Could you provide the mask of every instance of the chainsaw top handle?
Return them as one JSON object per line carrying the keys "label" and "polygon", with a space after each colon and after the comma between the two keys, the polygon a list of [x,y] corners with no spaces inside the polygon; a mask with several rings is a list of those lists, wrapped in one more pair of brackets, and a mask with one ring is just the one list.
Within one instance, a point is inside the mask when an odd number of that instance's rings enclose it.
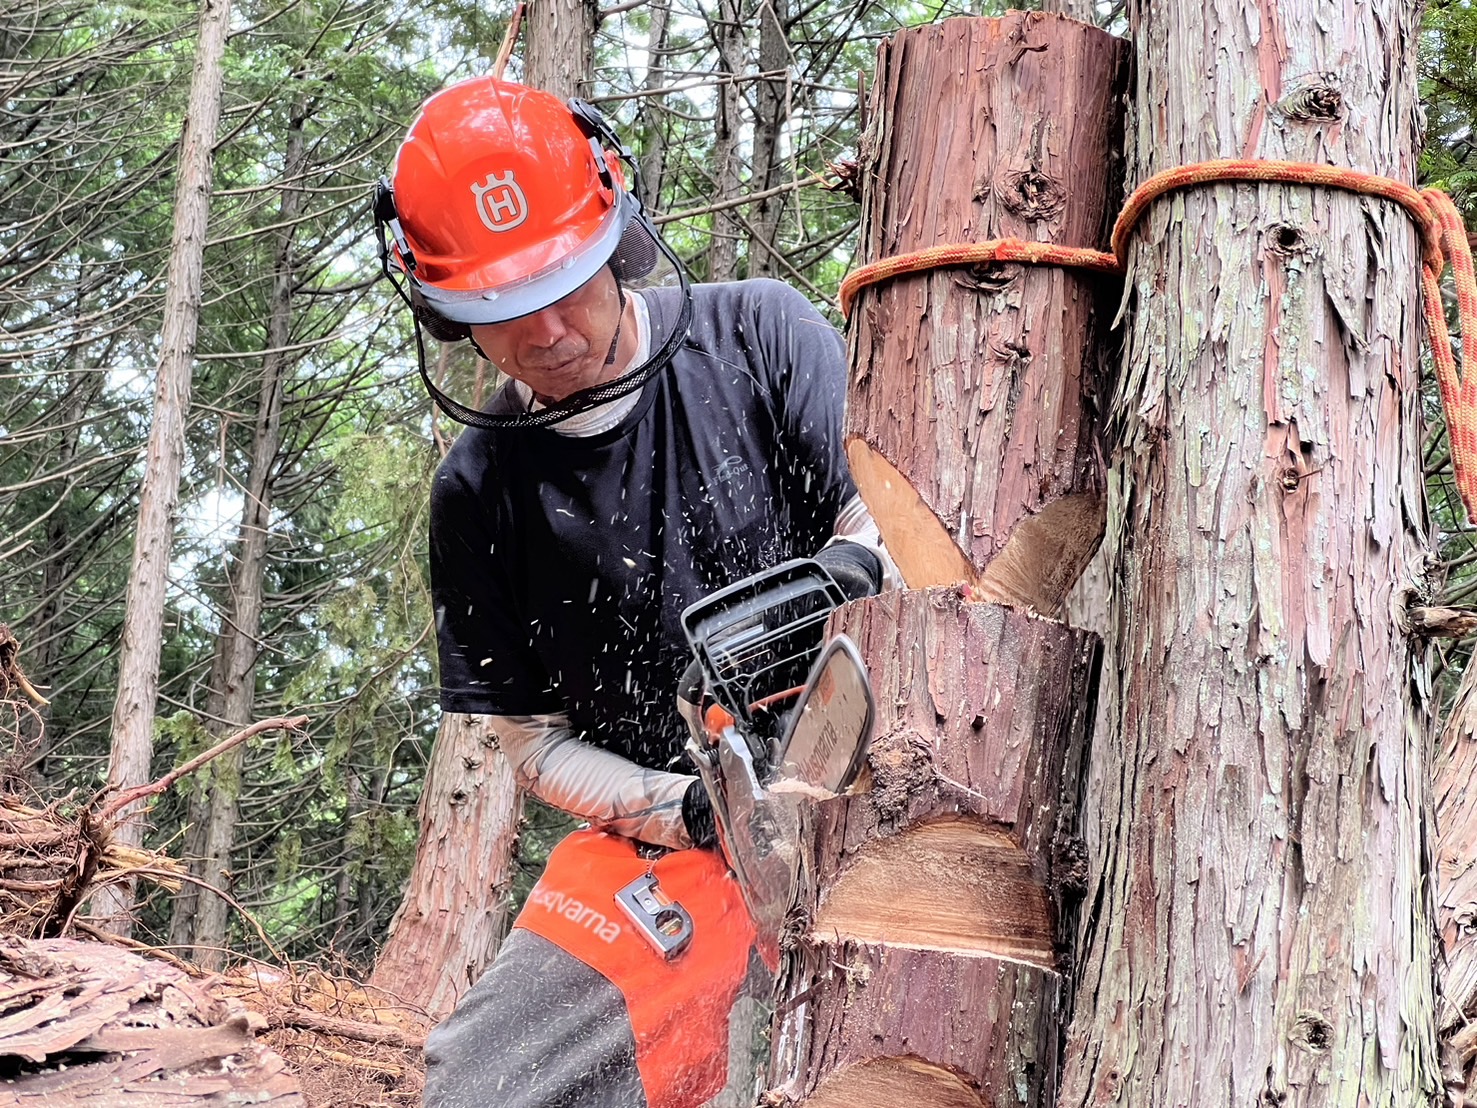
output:
{"label": "chainsaw top handle", "polygon": [[825,568],[811,559],[795,559],[752,575],[689,606],[682,613],[683,630],[701,666],[710,696],[738,721],[752,726],[756,711],[763,711],[787,691],[803,685],[823,638],[825,622],[831,611],[845,602],[845,595]]}

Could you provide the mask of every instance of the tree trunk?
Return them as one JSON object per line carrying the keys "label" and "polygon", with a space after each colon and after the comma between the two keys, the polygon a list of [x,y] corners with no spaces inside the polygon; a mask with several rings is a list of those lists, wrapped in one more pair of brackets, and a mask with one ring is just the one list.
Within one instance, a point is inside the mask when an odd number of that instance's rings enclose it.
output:
{"label": "tree trunk", "polygon": [[[1416,232],[1398,205],[1322,188],[1221,186],[1184,190],[1154,205],[1134,237],[1128,266],[1126,356],[1111,419],[1117,433],[1110,478],[1109,564],[1114,608],[1102,686],[1105,726],[1097,735],[1084,815],[1091,866],[1075,1021],[1068,1046],[1063,1105],[1428,1105],[1437,1092],[1427,827],[1428,672],[1402,631],[1404,605],[1425,586],[1428,528],[1422,477]],[[1133,0],[1128,7],[1137,50],[1129,184],[1176,165],[1223,157],[1307,160],[1411,180],[1416,165],[1418,2],[1387,0],[1335,9],[1307,0],[1220,0],[1209,5]]]}
{"label": "tree trunk", "polygon": [[[760,0],[758,11],[759,31],[758,65],[761,72],[769,75],[757,81],[753,149],[753,167],[750,185],[751,191],[761,194],[779,185],[785,175],[786,161],[783,132],[790,115],[790,77],[791,53],[789,41],[789,0]],[[779,275],[778,227],[784,211],[787,193],[756,200],[749,223],[750,233],[747,253],[749,277]]]}
{"label": "tree trunk", "polygon": [[[638,115],[643,141],[639,161],[644,189],[641,199],[649,211],[659,207],[666,166],[666,132],[660,96],[649,95],[642,99]],[[666,67],[671,9],[671,0],[653,0],[648,6],[650,22],[647,52],[648,62],[642,88],[651,95],[665,84],[668,71]]]}
{"label": "tree trunk", "polygon": [[[878,707],[869,787],[817,806],[806,842],[809,889],[781,978],[781,1014],[769,1073],[777,1102],[855,1108],[921,1104],[968,1108],[1053,1104],[1069,988],[1064,971],[1084,871],[1075,829],[1078,788],[1094,706],[1098,639],[1050,618],[1099,538],[1101,480],[1092,405],[1105,359],[1097,350],[1106,323],[1089,276],[1011,265],[944,269],[894,279],[861,292],[853,316],[847,446],[859,486],[911,587],[841,608],[832,626],[854,637],[870,672]],[[1100,248],[1119,192],[1108,152],[1117,144],[1125,44],[1100,31],[1057,17],[1018,13],[999,20],[955,19],[898,33],[880,51],[870,132],[859,157],[865,182],[862,252],[869,261],[932,245],[1008,236]],[[1018,533],[1030,534],[1033,552],[1005,577],[992,576]],[[985,583],[1015,607],[964,600],[960,582]]]}
{"label": "tree trunk", "polygon": [[[26,647],[34,684],[48,690],[60,682],[59,663],[64,654],[69,633],[64,624],[69,600],[68,583],[76,565],[77,554],[69,549],[74,538],[72,505],[65,503],[48,519],[44,532],[44,545],[38,556],[41,563],[41,600]],[[77,458],[87,414],[102,391],[104,375],[87,368],[85,344],[72,351],[76,366],[67,389],[56,405],[53,460],[59,471],[69,468]],[[41,795],[54,795],[49,788],[47,753],[57,745],[58,737],[50,732],[52,704],[37,706],[38,733],[34,737],[34,749],[29,741],[24,744],[34,761],[31,783]],[[62,491],[63,500],[71,500],[71,493]]]}
{"label": "tree trunk", "polygon": [[1436,831],[1436,911],[1443,956],[1440,994],[1444,1003],[1438,1019],[1443,1040],[1442,1061],[1450,1108],[1461,1108],[1474,1102],[1472,1064],[1477,1055],[1477,922],[1477,803],[1473,803],[1477,779],[1477,666],[1467,664],[1449,718],[1443,730],[1434,775],[1434,807]]}
{"label": "tree trunk", "polygon": [[[284,159],[284,187],[279,207],[273,278],[257,414],[234,559],[228,571],[207,695],[208,730],[221,739],[251,723],[255,701],[255,678],[273,497],[273,478],[280,452],[284,377],[290,365],[291,293],[294,280],[293,231],[302,205],[303,191],[294,182],[306,161],[303,127],[310,108],[300,103],[289,122]],[[231,884],[230,857],[236,828],[240,785],[246,747],[240,746],[219,757],[198,780],[190,808],[190,830],[185,849],[192,873],[217,889],[228,890]],[[228,944],[228,903],[220,897],[188,882],[175,900],[171,926],[171,944],[194,946],[192,959],[203,968],[215,971],[222,966]]]}
{"label": "tree trunk", "polygon": [[[511,882],[523,804],[509,763],[498,748],[487,717],[445,713],[429,761],[419,809],[419,840],[405,893],[371,975],[371,982],[440,1019],[451,1011],[457,999],[475,982],[494,956],[509,923],[506,890]],[[527,11],[525,74],[528,83],[562,96],[586,95],[593,68],[596,7],[587,0],[534,0]]]}
{"label": "tree trunk", "polygon": [[[716,108],[712,156],[713,201],[720,202],[737,198],[741,190],[741,170],[739,144],[741,139],[743,98],[738,83],[744,72],[745,35],[743,20],[743,0],[717,0],[715,10],[708,23],[716,50],[718,83],[715,92]],[[706,254],[707,264],[705,279],[714,282],[735,280],[739,276],[738,261],[739,224],[725,211],[713,213],[710,240]]]}
{"label": "tree trunk", "polygon": [[490,962],[507,927],[518,820],[508,817],[520,807],[511,769],[499,751],[487,717],[448,713],[443,717],[419,806],[420,838],[408,888],[369,982],[438,1019],[444,1017]]}
{"label": "tree trunk", "polygon": [[[137,531],[127,589],[119,660],[118,691],[113,712],[108,784],[119,789],[145,784],[149,778],[163,626],[176,505],[178,501],[199,316],[204,251],[212,187],[213,148],[221,106],[224,56],[231,0],[202,0],[197,46],[186,120],[183,128],[152,422],[140,492]],[[131,934],[132,882],[104,888],[93,900],[93,911],[113,931]],[[121,814],[115,837],[121,845],[140,846],[145,834],[141,810]]]}
{"label": "tree trunk", "polygon": [[599,6],[594,0],[533,0],[528,5],[523,32],[525,44],[524,67],[526,83],[563,97],[588,96],[594,72],[594,40]]}

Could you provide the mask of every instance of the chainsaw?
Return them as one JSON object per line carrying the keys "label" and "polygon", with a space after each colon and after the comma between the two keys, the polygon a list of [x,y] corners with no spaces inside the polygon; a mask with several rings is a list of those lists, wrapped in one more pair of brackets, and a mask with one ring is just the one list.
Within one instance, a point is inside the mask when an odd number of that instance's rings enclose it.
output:
{"label": "chainsaw", "polygon": [[826,619],[846,598],[828,572],[815,561],[797,559],[759,573],[707,597],[684,610],[681,623],[702,671],[704,685],[687,749],[710,796],[719,843],[761,936],[776,938],[796,896],[799,872],[798,837],[801,804],[845,793],[854,784],[863,767],[876,713],[869,679],[855,644],[843,634],[823,642]]}

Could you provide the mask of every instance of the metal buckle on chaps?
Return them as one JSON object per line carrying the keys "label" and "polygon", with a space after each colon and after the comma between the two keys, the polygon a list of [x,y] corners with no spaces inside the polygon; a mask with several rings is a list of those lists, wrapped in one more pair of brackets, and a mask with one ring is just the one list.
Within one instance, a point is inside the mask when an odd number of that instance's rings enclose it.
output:
{"label": "metal buckle on chaps", "polygon": [[649,871],[614,894],[616,902],[642,935],[666,959],[676,958],[688,946],[693,933],[693,923],[690,915],[680,903],[669,898],[661,891],[659,881],[653,872]]}

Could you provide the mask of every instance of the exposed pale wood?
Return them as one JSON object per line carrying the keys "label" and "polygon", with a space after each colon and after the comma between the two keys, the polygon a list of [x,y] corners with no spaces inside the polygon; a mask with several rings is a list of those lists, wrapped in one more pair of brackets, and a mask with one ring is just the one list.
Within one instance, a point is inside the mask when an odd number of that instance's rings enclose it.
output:
{"label": "exposed pale wood", "polygon": [[953,1073],[911,1057],[884,1059],[848,1067],[833,1074],[806,1102],[810,1108],[898,1108],[905,1105],[926,1105],[930,1108],[986,1108],[986,1103],[975,1090]]}
{"label": "exposed pale wood", "polygon": [[898,836],[866,843],[823,894],[812,927],[812,938],[840,938],[866,942],[924,946],[960,953],[990,953],[1054,968],[1053,910],[1046,892],[1031,872],[1030,862],[1009,834],[999,829],[963,820],[948,820],[914,827]]}
{"label": "exposed pale wood", "polygon": [[[851,635],[869,669],[878,708],[868,784],[857,794],[823,802],[813,811],[806,870],[818,889],[791,951],[771,1083],[805,1102],[836,1067],[912,1053],[977,1085],[1007,1087],[1003,1072],[1025,1073],[1023,1103],[1048,1104],[1063,1014],[1060,951],[1074,925],[1081,856],[1073,844],[1076,786],[1088,735],[1097,649],[1096,637],[1018,609],[964,601],[956,587],[891,593],[845,606],[832,617],[832,629]],[[939,1013],[970,1011],[968,1032]],[[846,975],[848,987],[832,982],[834,972]]]}
{"label": "exposed pale wood", "polygon": [[[1441,1096],[1435,1037],[1429,847],[1429,674],[1404,629],[1405,598],[1423,592],[1430,552],[1423,475],[1416,233],[1399,206],[1333,191],[1273,186],[1214,186],[1177,193],[1148,212],[1130,246],[1122,379],[1109,420],[1116,429],[1107,539],[1115,603],[1083,821],[1092,865],[1061,1108],[1281,1105],[1425,1107]],[[1418,2],[1386,0],[1335,7],[1313,0],[1129,0],[1136,55],[1129,182],[1203,158],[1273,158],[1344,166],[1412,181],[1416,167]],[[1296,104],[1337,103],[1338,111],[1309,114],[1285,109],[1294,88]]]}
{"label": "exposed pale wood", "polygon": [[975,599],[1032,608],[1053,618],[1062,614],[1066,598],[1100,545],[1105,519],[1105,500],[1094,492],[1066,495],[1045,505],[1040,511],[1019,521],[1004,547],[984,569],[971,589]]}
{"label": "exposed pale wood", "polygon": [[960,583],[973,585],[977,576],[975,569],[945,525],[924,501],[918,491],[896,466],[859,436],[849,436],[845,445],[852,476],[879,529],[880,534],[907,587],[916,589]]}
{"label": "exposed pale wood", "polygon": [[[816,949],[825,959],[806,1005],[814,1012],[810,1037],[790,1040],[782,1030],[778,1050],[797,1052],[792,1081],[777,1091],[804,1106],[843,1104],[852,1095],[854,1108],[874,1104],[879,1108],[934,1108],[935,1103],[996,1106],[1051,1103],[1063,986],[1062,977],[1040,967],[994,958],[869,944],[827,943]],[[891,1100],[861,1099],[881,1093],[893,1095]]]}
{"label": "exposed pale wood", "polygon": [[[1063,973],[1085,871],[1075,831],[1078,787],[1094,704],[1097,639],[1034,613],[1055,613],[1099,539],[1103,488],[1095,417],[1105,362],[1097,346],[1108,310],[1095,279],[1049,267],[950,267],[876,285],[860,293],[852,319],[846,449],[860,490],[911,589],[846,605],[831,620],[860,646],[879,707],[867,784],[858,794],[822,802],[807,814],[803,895],[787,948],[769,1079],[776,1103],[844,1105],[1050,1106],[1054,1103],[1068,996]],[[1125,47],[1111,36],[1058,17],[1014,12],[999,20],[952,20],[899,32],[884,45],[856,177],[864,184],[861,260],[868,262],[920,247],[1004,237],[1100,247],[1119,199],[1113,157]]]}
{"label": "exposed pale wood", "polygon": [[1466,638],[1477,634],[1477,611],[1447,607],[1425,607],[1417,606],[1407,610],[1407,619],[1412,633],[1429,637]]}

